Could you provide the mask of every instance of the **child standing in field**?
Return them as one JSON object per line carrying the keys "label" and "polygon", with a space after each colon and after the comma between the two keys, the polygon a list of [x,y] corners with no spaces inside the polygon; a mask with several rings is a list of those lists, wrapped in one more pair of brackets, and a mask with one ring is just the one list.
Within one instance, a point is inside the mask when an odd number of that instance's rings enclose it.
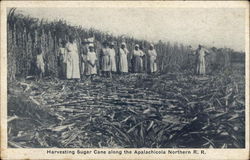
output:
{"label": "child standing in field", "polygon": [[87,54],[86,61],[86,75],[91,77],[91,81],[93,78],[97,73],[96,63],[97,61],[96,53],[94,51],[94,46],[93,44],[89,44],[89,50]]}
{"label": "child standing in field", "polygon": [[36,58],[36,65],[38,70],[38,74],[41,79],[44,75],[45,71],[45,67],[43,54],[41,48],[37,47],[39,48],[36,48],[37,55]]}

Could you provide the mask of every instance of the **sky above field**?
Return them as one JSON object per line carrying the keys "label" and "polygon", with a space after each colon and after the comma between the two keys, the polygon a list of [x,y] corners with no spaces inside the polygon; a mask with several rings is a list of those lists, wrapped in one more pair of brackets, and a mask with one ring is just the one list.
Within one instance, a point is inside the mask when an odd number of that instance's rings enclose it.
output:
{"label": "sky above field", "polygon": [[192,45],[195,49],[199,43],[200,44],[211,47],[213,46],[218,47],[228,47],[238,51],[244,51],[245,41],[245,10],[241,9],[225,9],[221,8],[215,9],[208,8],[200,9],[192,8],[194,9],[176,9],[160,8],[156,9],[152,8],[18,8],[17,11],[23,14],[38,18],[42,18],[50,20],[63,19],[72,25],[80,25],[86,28],[93,28],[111,33],[115,35],[128,35],[140,39],[145,39],[154,42],[158,41],[158,40],[182,43],[188,45]]}

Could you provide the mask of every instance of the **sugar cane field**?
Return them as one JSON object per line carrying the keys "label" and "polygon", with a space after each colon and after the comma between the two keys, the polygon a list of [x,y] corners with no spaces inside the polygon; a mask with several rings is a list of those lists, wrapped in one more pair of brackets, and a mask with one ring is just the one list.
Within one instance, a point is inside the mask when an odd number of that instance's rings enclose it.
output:
{"label": "sugar cane field", "polygon": [[[50,22],[15,13],[15,9],[11,9],[8,15],[7,52],[8,103],[7,107],[8,115],[7,124],[8,148],[49,148],[53,147],[64,148],[100,148],[104,147],[113,148],[245,148],[245,53],[235,51],[229,48],[206,47],[210,53],[206,58],[206,65],[207,71],[206,75],[195,75],[195,68],[196,59],[190,46],[174,43],[160,41],[154,44],[157,54],[157,72],[153,74],[147,74],[149,64],[144,60],[144,71],[140,73],[114,74],[110,77],[95,76],[91,80],[85,77],[80,81],[64,79],[59,78],[58,61],[59,50],[61,41],[69,39],[70,35],[74,35],[79,50],[83,50],[79,47],[90,37],[95,37],[95,50],[98,55],[104,40],[115,42],[115,46],[120,46],[121,42],[126,42],[128,50],[133,50],[134,44],[142,45],[142,50],[150,45],[150,41],[137,39],[132,37],[116,36],[93,29],[87,29],[76,26],[72,26],[61,20]],[[37,80],[36,71],[34,67],[35,49],[39,45],[44,52],[46,59],[45,74],[43,78]],[[131,65],[129,61],[128,66],[130,72]]]}

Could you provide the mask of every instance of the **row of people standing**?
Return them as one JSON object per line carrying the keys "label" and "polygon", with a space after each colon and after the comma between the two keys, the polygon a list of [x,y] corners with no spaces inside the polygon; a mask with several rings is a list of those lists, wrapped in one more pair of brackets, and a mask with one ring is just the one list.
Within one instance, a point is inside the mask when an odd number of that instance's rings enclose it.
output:
{"label": "row of people standing", "polygon": [[[60,64],[59,68],[60,68],[61,77],[69,79],[80,79],[80,69],[84,75],[89,76],[93,76],[97,74],[97,66],[99,71],[100,75],[107,77],[111,77],[112,73],[118,73],[125,74],[129,72],[128,60],[131,60],[132,68],[132,72],[138,73],[143,71],[144,66],[143,60],[145,57],[145,53],[140,49],[138,44],[136,44],[131,56],[129,56],[130,53],[127,48],[124,41],[119,48],[118,53],[117,53],[113,46],[115,46],[113,42],[109,43],[107,41],[103,42],[103,45],[98,57],[94,49],[95,48],[93,43],[87,44],[87,50],[85,54],[80,52],[75,41],[71,37],[68,43],[64,43],[60,49]],[[157,54],[152,43],[148,51],[149,73],[153,73],[157,71],[157,66],[156,62]],[[81,55],[79,60],[79,54]]]}
{"label": "row of people standing", "polygon": [[[110,77],[113,73],[117,73],[125,74],[129,72],[129,71],[137,73],[139,72],[143,72],[143,68],[145,67],[145,54],[137,43],[134,48],[131,54],[127,48],[125,42],[121,43],[117,53],[114,48],[114,43],[103,42],[103,45],[98,57],[95,51],[94,43],[87,44],[87,51],[83,52],[79,51],[76,41],[71,37],[70,37],[68,42],[63,41],[59,53],[59,63],[58,67],[59,71],[59,75],[61,78],[72,79],[80,79],[81,75],[92,76],[97,74],[97,68],[98,68],[100,75]],[[210,53],[204,46],[199,45],[198,49],[193,53],[197,56],[195,73],[199,75],[206,75],[206,56]],[[149,67],[148,71],[151,73],[157,72],[157,62],[156,64],[157,54],[152,43],[150,45],[147,55],[148,59],[147,60],[149,64],[148,67]],[[36,65],[38,69],[38,73],[42,77],[45,72],[45,68],[44,55],[42,52],[41,48],[36,48],[37,55],[36,60]],[[132,65],[130,69],[128,63],[129,59]]]}

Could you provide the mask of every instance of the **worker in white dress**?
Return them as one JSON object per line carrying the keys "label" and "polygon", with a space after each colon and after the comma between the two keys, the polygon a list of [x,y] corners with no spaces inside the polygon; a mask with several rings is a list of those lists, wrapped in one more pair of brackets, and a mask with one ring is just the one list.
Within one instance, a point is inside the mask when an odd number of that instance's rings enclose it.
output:
{"label": "worker in white dress", "polygon": [[157,54],[154,48],[154,45],[152,44],[151,43],[148,51],[149,61],[149,72],[151,73],[155,73],[157,70],[157,63],[156,62]]}
{"label": "worker in white dress", "polygon": [[196,64],[197,62],[196,67],[196,73],[199,75],[205,75],[206,73],[206,55],[210,52],[207,49],[200,45],[199,45],[197,50],[196,51],[197,60]]}
{"label": "worker in white dress", "polygon": [[129,73],[128,72],[128,64],[127,57],[129,53],[129,52],[126,47],[126,43],[124,41],[121,45],[121,48],[119,50],[119,69],[121,74]]}
{"label": "worker in white dress", "polygon": [[113,73],[117,72],[116,61],[116,55],[114,47],[114,43],[112,41],[109,46],[109,50],[110,60],[110,71]]}
{"label": "worker in white dress", "polygon": [[95,52],[94,50],[94,46],[93,44],[89,44],[89,48],[86,59],[87,63],[86,64],[86,75],[91,77],[91,81],[93,78],[97,73],[97,69],[96,65],[97,61],[97,57]]}
{"label": "worker in white dress", "polygon": [[66,45],[67,55],[67,71],[66,75],[67,79],[80,79],[80,70],[79,63],[80,63],[79,59],[79,55],[77,46],[76,42],[75,42],[73,37],[71,37],[73,36],[69,37],[69,41]]}

